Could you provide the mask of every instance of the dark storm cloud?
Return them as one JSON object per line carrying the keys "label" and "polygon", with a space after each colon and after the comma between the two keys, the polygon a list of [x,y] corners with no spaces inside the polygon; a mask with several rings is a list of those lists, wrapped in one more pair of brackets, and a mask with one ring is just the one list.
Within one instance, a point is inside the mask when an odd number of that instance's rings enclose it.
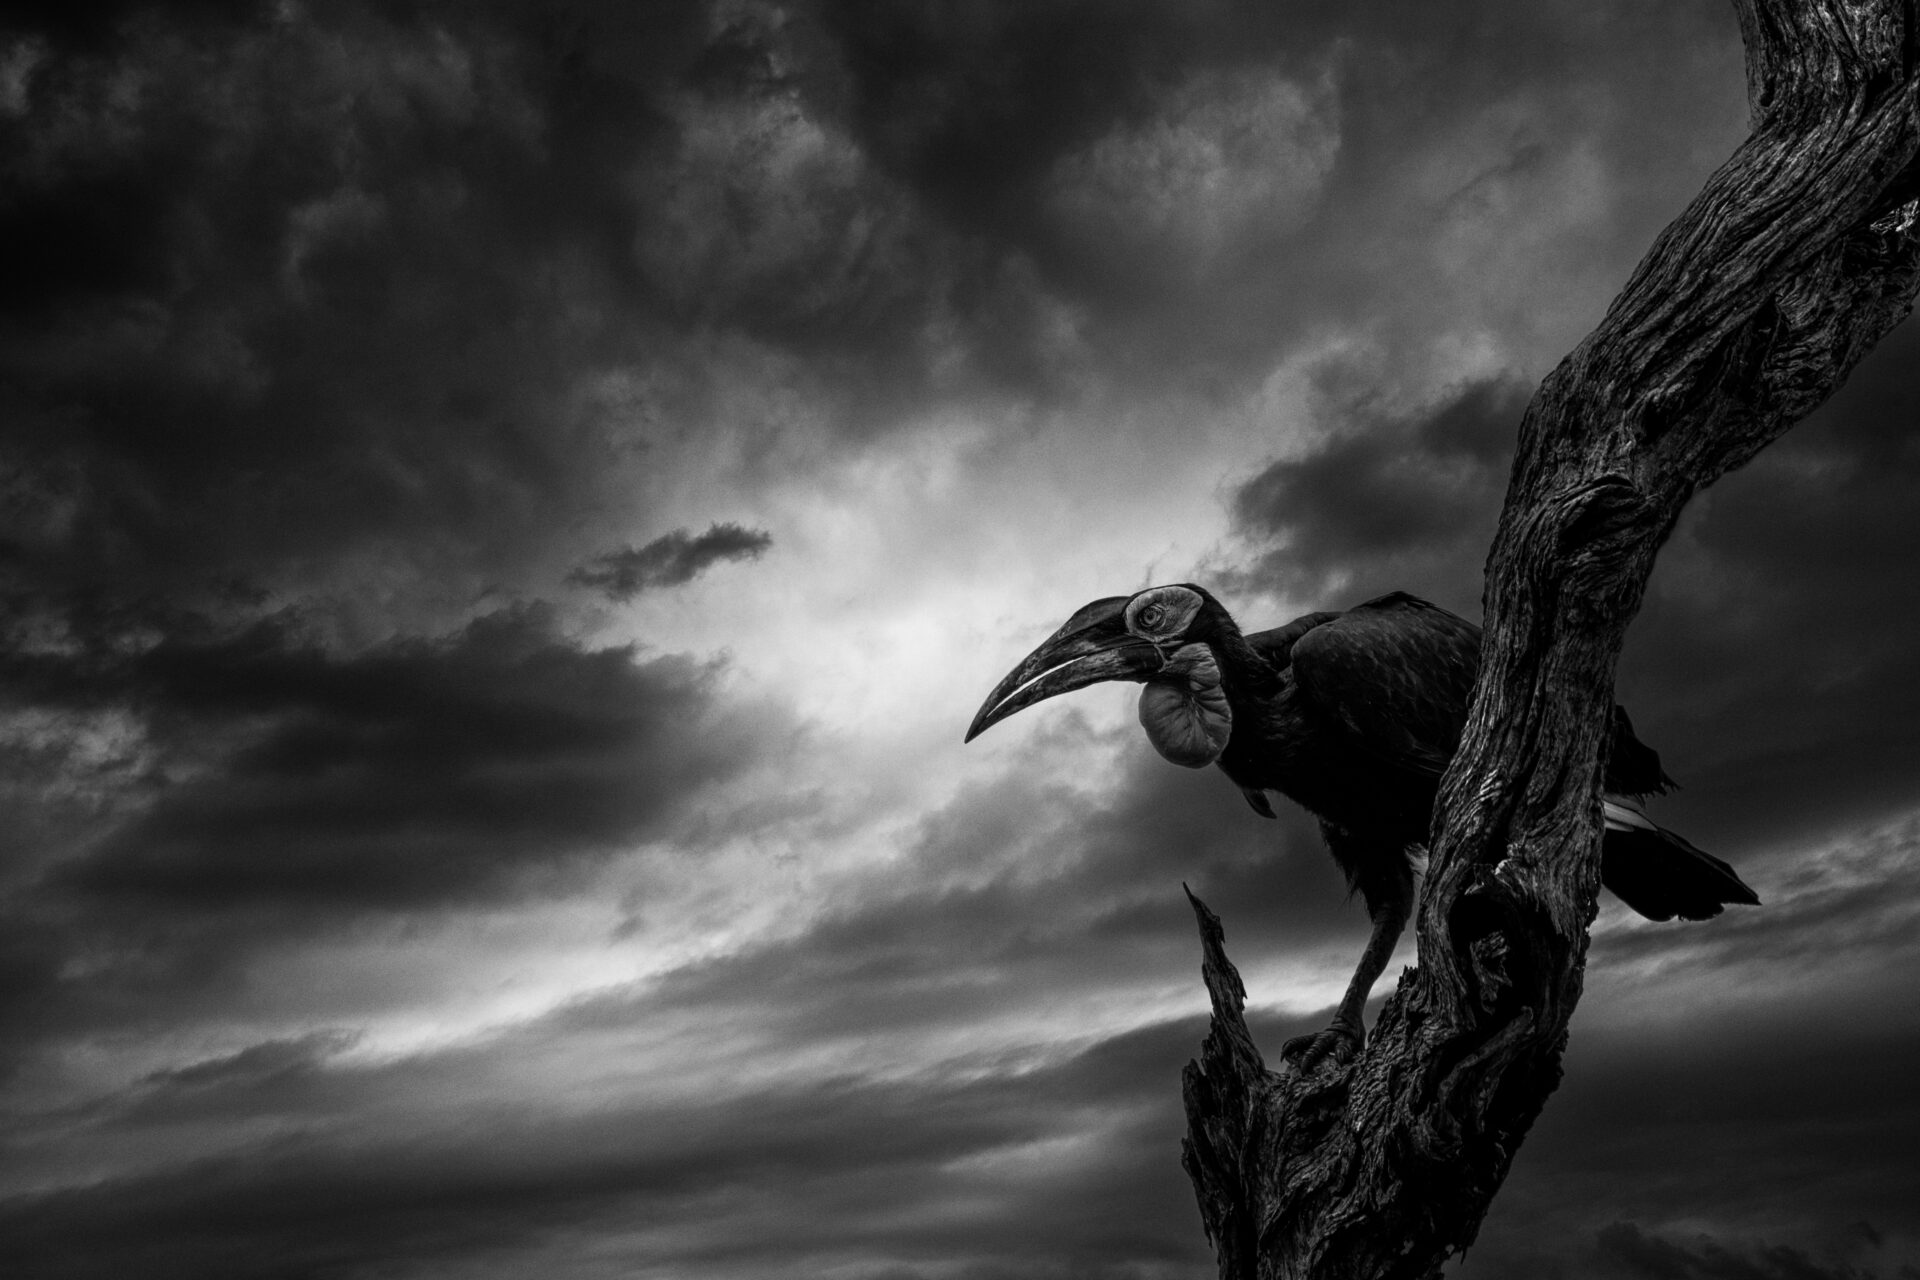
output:
{"label": "dark storm cloud", "polygon": [[1909,1275],[1912,1258],[1858,1230],[1860,1223],[1894,1224],[1909,1238],[1920,1178],[1907,1154],[1920,1142],[1920,1112],[1905,1081],[1920,1044],[1920,1019],[1909,997],[1920,908],[1912,821],[1804,856],[1770,887],[1767,905],[1700,925],[1602,927],[1591,951],[1584,1007],[1574,1021],[1564,1083],[1544,1113],[1459,1274],[1465,1280],[1529,1276],[1870,1277]]}
{"label": "dark storm cloud", "polygon": [[[764,22],[712,26],[701,5],[234,9],[176,23],[163,6],[124,6],[83,26],[23,15],[12,52],[19,102],[0,121],[9,138],[0,213],[5,262],[0,457],[11,473],[1,532],[11,590],[205,593],[235,581],[260,590],[368,555],[416,569],[453,594],[494,587],[605,498],[618,464],[655,441],[709,429],[765,434],[768,423],[713,419],[730,379],[723,335],[750,330],[774,346],[768,377],[830,400],[898,401],[894,384],[918,385],[919,339],[937,302],[936,236],[870,181],[857,153],[807,116],[788,80],[746,74],[773,56]],[[868,371],[844,381],[780,360],[781,342],[825,361],[820,370]]]}
{"label": "dark storm cloud", "polygon": [[8,529],[15,571],[43,590],[78,582],[130,592],[204,589],[207,580],[271,578],[291,558],[320,563],[420,537],[404,554],[434,556],[457,544],[502,564],[530,525],[579,488],[586,458],[607,445],[594,425],[555,420],[573,368],[632,335],[624,321],[569,328],[552,290],[565,245],[603,260],[595,279],[619,282],[632,222],[608,188],[608,134],[564,127],[573,108],[623,136],[628,155],[663,135],[663,117],[565,65],[561,50],[517,43],[482,21],[459,31],[344,9],[175,25],[160,8],[131,7],[104,46],[69,49],[55,31],[29,69],[24,115],[9,121],[7,236],[19,287],[7,290],[5,456],[17,473]]}
{"label": "dark storm cloud", "polygon": [[1676,814],[1696,810],[1733,839],[1808,842],[1837,821],[1863,821],[1911,807],[1920,759],[1920,648],[1910,643],[1920,606],[1912,565],[1920,551],[1920,507],[1911,498],[1920,477],[1920,452],[1912,428],[1920,412],[1920,329],[1909,323],[1888,337],[1833,400],[1749,465],[1695,501],[1657,565],[1645,607],[1629,636],[1620,683],[1650,741],[1657,741],[1687,789],[1674,799]]}
{"label": "dark storm cloud", "polygon": [[[610,462],[656,438],[715,426],[756,436],[767,424],[714,418],[729,377],[710,366],[713,334],[747,334],[793,362],[775,365],[851,432],[905,420],[922,400],[1002,390],[1069,396],[1090,361],[1109,377],[1207,390],[1263,375],[1295,324],[1336,298],[1359,314],[1390,312],[1371,284],[1316,279],[1328,262],[1370,260],[1369,252],[1279,254],[1274,231],[1228,231],[1203,272],[1151,270],[1155,254],[1087,229],[1121,219],[1162,159],[1188,184],[1150,193],[1155,218],[1208,207],[1196,193],[1267,172],[1243,222],[1300,228],[1324,179],[1332,224],[1380,230],[1399,160],[1429,154],[1405,123],[1456,124],[1478,97],[1400,103],[1421,77],[1380,71],[1452,58],[1462,38],[1448,22],[1313,7],[1293,13],[1150,5],[932,8],[827,3],[783,12],[658,5],[435,9],[196,7],[190,23],[157,6],[121,6],[81,25],[30,15],[4,207],[21,287],[9,291],[5,460],[21,478],[7,534],[17,567],[41,587],[83,581],[159,591],[273,579],[276,570],[381,550],[478,591],[526,557],[556,513],[589,508]],[[1520,5],[1498,18],[1509,52],[1475,71],[1501,93],[1536,85],[1576,52],[1554,22]],[[643,368],[631,405],[583,409],[580,381],[606,368]],[[1655,48],[1690,57],[1702,37],[1687,6]],[[1634,63],[1662,102],[1698,81]],[[1637,164],[1670,163],[1661,137],[1635,140]],[[1366,49],[1326,80],[1337,48]],[[1225,146],[1224,170],[1185,168]],[[1249,158],[1227,144],[1244,135],[1265,139]],[[1061,214],[1095,201],[1095,223]]]}
{"label": "dark storm cloud", "polygon": [[443,639],[399,641],[342,657],[268,622],[221,641],[161,643],[129,662],[122,677],[130,703],[142,710],[184,777],[158,783],[145,810],[60,878],[78,890],[112,899],[177,901],[206,908],[262,902],[339,909],[416,906],[499,893],[532,872],[548,871],[658,835],[684,796],[747,765],[755,752],[744,726],[715,723],[708,669],[677,656],[638,661],[632,647],[584,648],[556,634],[544,610],[522,607],[492,614]]}
{"label": "dark storm cloud", "polygon": [[1385,412],[1341,370],[1331,370],[1320,383],[1331,421],[1317,424],[1327,433],[1325,441],[1301,457],[1280,460],[1238,487],[1231,499],[1236,531],[1252,542],[1278,543],[1227,585],[1293,596],[1333,608],[1394,589],[1408,589],[1472,616],[1478,609],[1480,564],[1498,516],[1519,422],[1533,388],[1514,377],[1489,378],[1453,388],[1439,402],[1409,414]]}
{"label": "dark storm cloud", "polygon": [[[509,1105],[482,1128],[435,1129],[401,1118],[397,1130],[354,1123],[350,1108],[367,1083],[420,1098],[471,1085],[462,1053],[369,1070],[357,1089],[350,1069],[335,1070],[344,1092],[306,1115],[307,1135],[81,1189],[0,1200],[0,1220],[14,1264],[37,1276],[189,1276],[324,1275],[370,1267],[577,1263],[609,1232],[637,1243],[644,1263],[688,1275],[745,1276],[861,1258],[876,1266],[915,1267],[966,1260],[965,1276],[1125,1276],[1184,1274],[1205,1257],[1177,1173],[1177,1057],[1200,1028],[1184,1021],[1113,1038],[1045,1064],[891,1082],[848,1076],[713,1094],[696,1101],[631,1099],[589,1117],[555,1120]],[[1062,1163],[1077,1176],[1056,1182]],[[1157,1176],[1135,1172],[1152,1160]]]}
{"label": "dark storm cloud", "polygon": [[[1095,819],[1067,795],[1013,785],[966,797],[927,830],[920,893],[881,883],[860,907],[818,924],[800,943],[696,965],[657,983],[576,1003],[477,1046],[370,1068],[341,1064],[336,1032],[268,1043],[152,1075],[87,1114],[127,1135],[188,1121],[298,1120],[307,1136],[92,1187],[0,1203],[0,1224],[47,1276],[102,1276],[141,1258],[144,1275],[316,1274],[404,1258],[424,1267],[568,1263],[615,1233],[649,1264],[689,1276],[747,1276],[857,1259],[874,1268],[948,1267],[969,1278],[1187,1275],[1206,1258],[1179,1165],[1178,1073],[1204,1032],[1197,1016],[1157,1022],[1066,1050],[1039,1044],[976,1052],[900,1074],[841,1071],[789,1083],[726,1085],[728,1033],[775,1038],[791,1056],[868,1043],[851,1061],[889,1058],[891,1040],[941,1028],[957,1032],[1021,999],[1052,1006],[1102,990],[1142,947],[1169,947],[1197,972],[1197,944],[1172,866],[1143,881],[1140,864],[1168,857],[1160,841],[1185,824],[1184,860],[1228,860],[1232,842],[1167,791],[1147,787],[1112,820]],[[668,1036],[687,1018],[709,1028],[715,1086],[608,1098],[587,1121],[521,1115],[522,1098],[480,1130],[414,1132],[409,1100],[476,1093],[502,1062],[537,1080],[542,1056]],[[1256,1016],[1257,1033],[1273,1044],[1304,1025]],[[1174,812],[1129,832],[1156,807]],[[1191,779],[1153,760],[1158,775]],[[1158,938],[1141,937],[1143,910]]]}
{"label": "dark storm cloud", "polygon": [[682,527],[643,545],[601,555],[568,574],[569,583],[597,588],[615,602],[623,602],[648,589],[684,584],[719,562],[758,559],[773,543],[769,533],[732,523],[715,522],[702,534],[695,536]]}
{"label": "dark storm cloud", "polygon": [[[1347,323],[1373,330],[1403,325],[1410,341],[1461,322],[1461,271],[1512,281],[1511,298],[1487,300],[1504,326],[1531,336],[1525,277],[1536,266],[1617,283],[1673,209],[1670,181],[1696,181],[1738,141],[1743,117],[1737,39],[1714,4],[1614,6],[1596,26],[1576,29],[1559,10],[1514,2],[1428,10],[1392,5],[1113,4],[906,6],[851,0],[820,7],[840,54],[851,121],[873,161],[946,219],[1033,262],[1042,281],[1078,307],[1108,377],[1146,385],[1199,376],[1201,386],[1266,372],[1276,351],[1314,325]],[[1241,177],[1279,181],[1203,255],[1182,255],[1176,238],[1143,233],[1156,220],[1201,230],[1234,204]],[[1286,101],[1284,146],[1243,154],[1262,128],[1253,104]],[[1539,262],[1545,220],[1579,247],[1581,261]],[[1633,183],[1596,189],[1567,164],[1591,158]],[[1278,100],[1235,92],[1248,81],[1286,89]],[[1649,123],[1675,117],[1710,125],[1675,131]],[[1099,218],[1072,218],[1081,196],[1091,196]],[[1486,253],[1484,263],[1445,260],[1460,248]],[[1233,128],[1205,126],[1215,107]],[[1637,111],[1592,109],[1629,100]]]}
{"label": "dark storm cloud", "polygon": [[333,652],[286,622],[264,622],[235,633],[164,641],[132,654],[94,653],[14,662],[8,693],[42,710],[112,709],[136,726],[127,748],[135,762],[108,769],[91,839],[37,851],[42,876],[12,894],[3,913],[10,944],[0,952],[0,997],[9,1016],[9,1065],[48,1037],[216,1008],[243,986],[246,958],[366,922],[561,892],[606,860],[673,832],[707,788],[756,763],[780,712],[729,706],[714,695],[715,668],[675,656],[640,658],[631,646],[587,647],[559,634],[544,608],[498,610],[445,637],[395,640],[354,653]]}
{"label": "dark storm cloud", "polygon": [[1864,1271],[1845,1261],[1820,1262],[1801,1249],[1780,1245],[1761,1245],[1746,1249],[1731,1248],[1710,1236],[1700,1236],[1682,1243],[1646,1232],[1632,1222],[1617,1222],[1601,1229],[1597,1236],[1595,1254],[1605,1274],[1654,1280],[1871,1280],[1878,1272]]}
{"label": "dark storm cloud", "polygon": [[[1205,1269],[1206,1255],[1179,1162],[1179,1073],[1205,1031],[1197,1011],[1062,1052],[985,1050],[905,1074],[831,1070],[822,1078],[608,1099],[587,1119],[533,1117],[514,1104],[492,1114],[485,1129],[411,1127],[409,1102],[482,1089],[493,1063],[537,1081],[540,1058],[607,1035],[647,1044],[684,1016],[766,1037],[803,1058],[840,1043],[856,1063],[936,1019],[964,1029],[976,1015],[963,990],[1011,960],[1037,999],[1057,1005],[1078,989],[1047,954],[1092,951],[1079,980],[1133,945],[1102,929],[1101,911],[1063,923],[1059,901],[1099,888],[1084,869],[1057,892],[976,914],[950,894],[954,916],[903,910],[896,929],[879,902],[863,929],[829,921],[816,940],[715,980],[728,964],[700,966],[662,985],[568,1007],[483,1045],[371,1068],[334,1064],[335,1041],[269,1044],[150,1077],[119,1124],[165,1124],[192,1114],[299,1116],[309,1136],[0,1206],[0,1222],[37,1274],[80,1277],[121,1273],[138,1257],[145,1275],[325,1274],[399,1260],[428,1269],[492,1266],[566,1271],[616,1238],[647,1264],[690,1276],[729,1277],[860,1264],[882,1273],[940,1266],[969,1277],[1174,1276]],[[1713,1245],[1666,1227],[1641,1230],[1704,1266],[1745,1262],[1754,1270],[1701,1270],[1696,1279],[1791,1280],[1796,1257],[1824,1266],[1802,1223],[1888,1220],[1916,1189],[1903,1154],[1920,1134],[1902,1074],[1914,1030],[1796,1005],[1730,1017],[1710,1013],[1664,1032],[1577,1029],[1568,1076],[1460,1275],[1574,1277],[1641,1256],[1595,1237],[1622,1217],[1660,1224],[1674,1205],[1707,1222],[1778,1218],[1773,1234],[1717,1230]],[[882,993],[887,970],[910,999],[878,1001],[860,1018],[831,1016],[833,1005]],[[1167,913],[1202,1002],[1190,916],[1182,901]],[[1254,1034],[1271,1051],[1300,1024],[1256,1015]],[[1261,949],[1234,921],[1230,943],[1243,960]],[[1604,963],[1590,977],[1589,1001],[1607,999]]]}
{"label": "dark storm cloud", "polygon": [[[1788,1254],[1845,1247],[1867,1276],[1901,1274],[1897,1255],[1888,1255],[1883,1273],[1854,1223],[1909,1224],[1920,1181],[1907,1154],[1920,1138],[1920,1113],[1903,1082],[1920,1034],[1910,1017],[1884,1026],[1853,1011],[1798,1002],[1787,1008],[1710,1010],[1665,1029],[1574,1027],[1565,1082],[1535,1127],[1460,1274],[1462,1279],[1593,1274],[1593,1235],[1625,1218],[1684,1248],[1675,1253],[1650,1240],[1647,1255],[1702,1268],[1698,1275],[1790,1276]],[[1657,1227],[1665,1223],[1713,1224],[1720,1245],[1703,1249],[1696,1230]]]}

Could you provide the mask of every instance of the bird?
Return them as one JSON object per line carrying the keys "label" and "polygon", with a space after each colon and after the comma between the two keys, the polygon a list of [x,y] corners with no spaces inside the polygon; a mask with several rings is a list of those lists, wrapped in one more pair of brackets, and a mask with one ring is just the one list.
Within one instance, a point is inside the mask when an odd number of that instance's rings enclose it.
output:
{"label": "bird", "polygon": [[[1389,592],[1343,611],[1311,612],[1271,630],[1245,634],[1219,600],[1199,585],[1179,582],[1093,601],[1079,609],[993,688],[969,727],[965,741],[1035,703],[1107,680],[1142,683],[1138,716],[1152,746],[1170,762],[1190,768],[1217,766],[1263,818],[1277,817],[1270,796],[1276,792],[1316,817],[1328,851],[1368,910],[1372,934],[1328,1029],[1288,1041],[1281,1053],[1304,1069],[1353,1057],[1364,1044],[1364,1006],[1414,908],[1439,781],[1460,742],[1479,665],[1481,628],[1445,609],[1404,591]],[[1709,919],[1731,904],[1759,905],[1759,898],[1729,865],[1648,818],[1644,801],[1675,786],[1654,750],[1638,739],[1625,709],[1614,706],[1603,783],[1602,884],[1639,914],[1654,921]]]}

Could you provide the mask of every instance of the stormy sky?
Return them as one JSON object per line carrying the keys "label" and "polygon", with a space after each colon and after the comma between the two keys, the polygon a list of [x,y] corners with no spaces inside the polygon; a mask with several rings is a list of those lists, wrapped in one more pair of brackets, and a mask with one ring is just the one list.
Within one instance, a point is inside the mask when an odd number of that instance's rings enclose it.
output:
{"label": "stormy sky", "polygon": [[[1187,882],[1224,917],[1264,1044],[1324,1023],[1366,929],[1305,817],[1257,818],[1225,779],[1159,761],[1135,726],[1131,688],[1091,689],[959,742],[984,692],[1077,605],[1161,581],[1209,583],[1251,628],[1404,587],[1472,617],[1517,422],[1534,385],[1597,320],[1645,247],[1745,132],[1738,32],[1723,0],[1455,4],[917,0],[390,3],[13,4],[0,27],[0,1244],[20,1277],[551,1277],[1142,1280],[1212,1274],[1179,1154],[1179,1073],[1204,1031]],[[1620,695],[1683,786],[1655,815],[1736,864],[1767,904],[1700,925],[1651,925],[1604,900],[1565,1078],[1463,1264],[1463,1279],[1882,1280],[1920,1275],[1920,645],[1919,329],[1898,328],[1812,420],[1693,504],[1664,552],[1620,669]]]}

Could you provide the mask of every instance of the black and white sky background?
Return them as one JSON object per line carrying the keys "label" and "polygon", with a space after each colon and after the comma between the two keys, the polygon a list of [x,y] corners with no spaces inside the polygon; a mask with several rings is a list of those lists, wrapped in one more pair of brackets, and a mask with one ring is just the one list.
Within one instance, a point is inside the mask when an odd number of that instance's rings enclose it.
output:
{"label": "black and white sky background", "polygon": [[[1224,914],[1268,1044],[1325,1017],[1366,928],[1305,820],[1260,821],[1224,780],[1152,758],[1120,688],[1051,703],[962,750],[958,738],[984,691],[1075,605],[1158,581],[1207,581],[1253,626],[1402,586],[1471,615],[1518,416],[1537,379],[1594,324],[1644,248],[1744,134],[1738,33],[1723,1],[1402,3],[1098,2],[201,3],[11,5],[0,19],[0,849],[0,1246],[19,1277],[1116,1278],[1212,1273],[1179,1156],[1178,1073],[1203,1031],[1187,882]],[[1704,926],[1650,926],[1603,905],[1567,1074],[1459,1276],[1861,1280],[1920,1275],[1920,646],[1920,330],[1902,327],[1812,421],[1695,503],[1665,552],[1621,668],[1621,695],[1685,786],[1658,814],[1739,866],[1768,904]]]}

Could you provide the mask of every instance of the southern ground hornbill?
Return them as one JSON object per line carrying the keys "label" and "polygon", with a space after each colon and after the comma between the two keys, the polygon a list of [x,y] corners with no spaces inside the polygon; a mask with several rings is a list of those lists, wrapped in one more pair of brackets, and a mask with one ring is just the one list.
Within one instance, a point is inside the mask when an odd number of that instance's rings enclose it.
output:
{"label": "southern ground hornbill", "polygon": [[[1284,1052],[1308,1065],[1326,1055],[1347,1056],[1363,1041],[1363,1007],[1411,913],[1439,781],[1461,736],[1479,661],[1480,630],[1456,615],[1405,593],[1386,594],[1344,612],[1314,612],[1273,630],[1244,635],[1221,604],[1201,587],[1181,583],[1098,600],[1082,608],[993,689],[970,727],[967,739],[1036,702],[1101,681],[1143,682],[1139,717],[1153,745],[1166,759],[1191,768],[1217,763],[1260,815],[1274,817],[1267,792],[1279,792],[1316,815],[1330,853],[1368,906],[1373,932],[1330,1029],[1289,1043]],[[1731,867],[1645,817],[1640,800],[1672,786],[1655,752],[1637,739],[1624,710],[1616,707],[1605,777],[1602,883],[1640,914],[1654,920],[1710,918],[1730,903],[1758,904],[1756,896]]]}

